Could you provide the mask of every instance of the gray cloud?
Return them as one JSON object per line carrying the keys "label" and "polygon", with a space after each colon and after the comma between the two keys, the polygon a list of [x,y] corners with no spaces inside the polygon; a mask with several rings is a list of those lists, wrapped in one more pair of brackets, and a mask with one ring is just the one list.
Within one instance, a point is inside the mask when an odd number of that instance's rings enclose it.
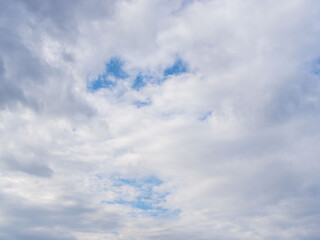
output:
{"label": "gray cloud", "polygon": [[53,173],[52,169],[45,165],[46,164],[35,162],[26,162],[26,159],[20,159],[20,161],[18,161],[12,156],[8,156],[10,157],[7,157],[2,161],[7,168],[11,170],[24,172],[29,174],[38,176],[43,177],[51,177]]}
{"label": "gray cloud", "polygon": [[[46,43],[43,39],[47,33],[58,41],[66,41],[73,45],[77,38],[72,36],[78,32],[78,26],[76,18],[72,15],[73,3],[69,1],[69,5],[62,1],[27,1],[13,1],[11,2],[3,2],[1,7],[4,20],[1,25],[1,32],[0,49],[2,53],[1,60],[1,100],[0,104],[1,108],[14,107],[18,104],[22,104],[36,111],[44,112],[43,111],[66,115],[65,113],[89,116],[93,114],[93,110],[82,100],[80,96],[74,94],[70,86],[74,80],[72,75],[66,76],[65,70],[46,61],[41,50]],[[62,59],[62,65],[64,61],[69,62],[73,56],[64,49],[69,47],[67,43],[61,52],[56,52],[58,58]],[[50,82],[54,82],[55,85],[53,89]],[[56,36],[56,34],[61,34],[61,36]]]}

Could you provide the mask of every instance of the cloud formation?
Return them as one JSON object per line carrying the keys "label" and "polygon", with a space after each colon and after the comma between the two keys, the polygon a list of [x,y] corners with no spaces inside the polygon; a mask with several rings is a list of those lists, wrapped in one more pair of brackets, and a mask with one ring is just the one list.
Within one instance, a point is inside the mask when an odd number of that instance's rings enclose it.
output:
{"label": "cloud formation", "polygon": [[319,29],[320,3],[314,0],[254,1],[163,0],[75,1],[32,0],[28,1],[15,0],[0,2],[0,213],[0,238],[4,240],[36,239],[47,240],[120,240],[195,239],[199,240],[286,239],[319,239],[320,183],[319,147],[320,93],[319,74],[320,62]]}

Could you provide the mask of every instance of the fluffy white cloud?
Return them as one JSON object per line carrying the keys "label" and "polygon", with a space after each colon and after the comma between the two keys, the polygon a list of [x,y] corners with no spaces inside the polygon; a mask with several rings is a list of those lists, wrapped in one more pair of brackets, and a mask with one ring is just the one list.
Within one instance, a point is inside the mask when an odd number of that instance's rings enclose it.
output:
{"label": "fluffy white cloud", "polygon": [[210,1],[150,1],[146,0],[92,1],[15,0],[1,2],[0,7],[0,155],[0,238],[5,240],[32,239],[51,240],[150,239],[238,239],[316,239],[320,238],[319,199],[319,107],[320,31],[319,27],[320,5],[316,0],[255,1],[222,0]]}

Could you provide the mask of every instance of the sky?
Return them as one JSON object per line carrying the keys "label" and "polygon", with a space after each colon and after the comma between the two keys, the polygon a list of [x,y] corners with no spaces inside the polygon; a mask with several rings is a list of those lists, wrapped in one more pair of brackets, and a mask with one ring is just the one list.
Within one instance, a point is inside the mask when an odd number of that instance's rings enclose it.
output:
{"label": "sky", "polygon": [[320,43],[320,2],[315,0],[99,0],[1,0],[0,8],[0,240],[248,240],[320,240]]}

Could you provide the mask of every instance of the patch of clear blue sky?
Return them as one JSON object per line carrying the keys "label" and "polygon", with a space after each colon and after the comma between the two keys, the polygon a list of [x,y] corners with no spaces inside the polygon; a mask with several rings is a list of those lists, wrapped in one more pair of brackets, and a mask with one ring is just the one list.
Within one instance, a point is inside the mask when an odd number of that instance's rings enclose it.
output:
{"label": "patch of clear blue sky", "polygon": [[114,57],[110,59],[109,63],[106,64],[106,74],[111,75],[119,79],[124,79],[128,77],[128,74],[124,72],[123,67],[124,63],[118,58]]}
{"label": "patch of clear blue sky", "polygon": [[140,73],[135,79],[132,86],[132,89],[137,90],[137,91],[144,87],[146,84],[146,83],[142,74]]}
{"label": "patch of clear blue sky", "polygon": [[157,217],[170,217],[177,216],[180,212],[180,210],[170,210],[162,207],[158,205],[165,202],[165,197],[170,193],[164,193],[160,194],[159,192],[154,192],[154,187],[159,186],[163,183],[161,180],[156,177],[152,176],[147,178],[137,179],[115,178],[113,179],[114,183],[114,186],[120,187],[126,185],[132,186],[136,189],[139,194],[135,200],[118,199],[114,201],[102,201],[102,203],[113,204],[119,204],[128,205],[134,208],[138,209],[143,210],[146,215]]}
{"label": "patch of clear blue sky", "polygon": [[188,69],[187,65],[182,59],[178,58],[172,66],[164,70],[164,76],[166,77],[172,75],[179,75],[183,73],[186,73]]}
{"label": "patch of clear blue sky", "polygon": [[95,91],[102,88],[111,88],[115,86],[115,82],[107,79],[107,75],[105,74],[99,74],[96,80],[93,81],[88,88],[90,90]]}
{"label": "patch of clear blue sky", "polygon": [[[159,85],[160,84],[166,80],[167,78],[168,77],[172,75],[179,75],[187,72],[188,71],[188,67],[186,63],[180,58],[177,58],[173,65],[167,68],[163,71],[163,78],[161,78],[156,81]],[[147,85],[147,82],[155,79],[151,76],[144,75],[141,73],[139,73],[133,82],[132,87],[132,89],[139,91],[139,90]]]}
{"label": "patch of clear blue sky", "polygon": [[114,184],[115,186],[128,185],[136,187],[140,187],[145,185],[149,185],[158,186],[162,184],[163,183],[161,180],[154,176],[150,176],[150,177],[138,179],[134,178],[135,179],[118,178],[114,179]]}
{"label": "patch of clear blue sky", "polygon": [[106,63],[105,72],[101,74],[98,75],[97,79],[91,82],[90,86],[88,86],[89,91],[90,90],[95,91],[101,88],[112,88],[116,86],[117,80],[122,79],[129,77],[127,73],[123,70],[123,66],[124,64],[120,59],[116,57],[112,57],[108,63]]}
{"label": "patch of clear blue sky", "polygon": [[[131,77],[123,70],[124,62],[120,58],[116,57],[112,57],[106,65],[105,72],[98,75],[98,77],[93,81],[92,81],[88,87],[88,89],[94,92],[101,88],[109,88],[111,89],[117,85],[117,81],[125,79]],[[187,72],[188,68],[187,64],[180,58],[177,58],[173,65],[167,68],[163,72],[163,77],[155,81],[160,84],[166,80],[170,76],[175,75],[179,75]],[[153,76],[144,75],[143,73],[139,73],[135,78],[132,84],[131,88],[138,91],[147,85],[147,83],[154,80]],[[144,106],[149,104],[149,102],[138,102],[134,104],[138,107]]]}

